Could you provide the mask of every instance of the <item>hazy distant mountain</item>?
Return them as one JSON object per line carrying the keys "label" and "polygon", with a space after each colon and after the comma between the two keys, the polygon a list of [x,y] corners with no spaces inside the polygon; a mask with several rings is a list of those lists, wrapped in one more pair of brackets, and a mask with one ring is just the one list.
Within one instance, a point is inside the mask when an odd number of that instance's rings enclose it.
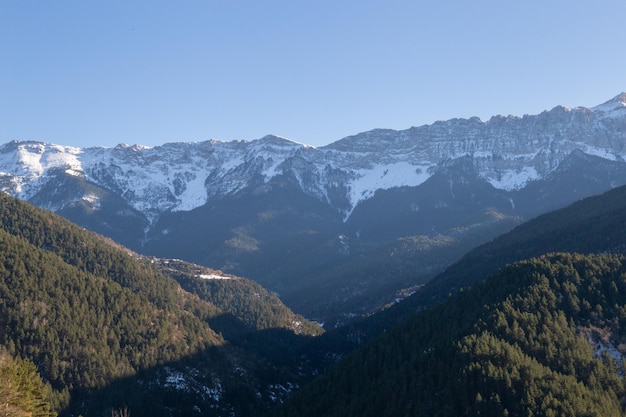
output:
{"label": "hazy distant mountain", "polygon": [[[397,290],[426,282],[472,247],[488,240],[528,218],[626,183],[626,92],[593,108],[555,108],[537,115],[494,117],[485,122],[477,118],[451,120],[399,131],[378,129],[345,138],[319,149],[270,135],[256,141],[173,143],[153,148],[122,145],[112,148],[74,148],[38,142],[11,142],[0,147],[0,187],[10,194],[52,210],[143,253],[180,258],[252,278],[280,294],[287,304],[310,316],[321,318],[364,311],[393,300]],[[385,270],[371,271],[371,259],[386,259]],[[394,261],[393,253],[416,258],[414,265]]]}

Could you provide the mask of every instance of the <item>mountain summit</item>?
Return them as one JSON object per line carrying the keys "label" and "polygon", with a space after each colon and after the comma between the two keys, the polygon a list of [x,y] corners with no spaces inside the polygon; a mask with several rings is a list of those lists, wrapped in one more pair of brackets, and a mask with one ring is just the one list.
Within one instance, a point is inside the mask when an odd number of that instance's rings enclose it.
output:
{"label": "mountain summit", "polygon": [[597,112],[610,113],[622,111],[622,112],[626,111],[626,91],[609,100],[604,103],[594,107],[591,109]]}
{"label": "mountain summit", "polygon": [[[257,279],[282,294],[297,294],[300,284],[285,284],[286,276],[323,275],[333,282],[340,274],[337,263],[356,262],[357,258],[407,236],[421,236],[428,239],[453,238],[456,243],[466,237],[489,239],[496,229],[484,235],[486,228],[518,221],[626,183],[626,94],[621,94],[601,105],[571,109],[559,106],[537,115],[495,116],[485,122],[477,118],[442,121],[398,131],[378,129],[350,136],[323,147],[311,147],[272,135],[251,141],[174,143],[153,147],[121,145],[111,148],[77,148],[39,142],[11,142],[0,146],[0,188],[7,193],[59,213],[80,224],[111,237],[136,250],[166,257],[179,257]],[[353,293],[355,281],[336,294]],[[447,261],[428,266],[427,270],[441,269]]]}
{"label": "mountain summit", "polygon": [[[626,110],[626,92],[594,108],[568,109],[560,106],[536,116],[495,116],[485,123],[477,119],[455,119],[400,131],[378,129],[345,138],[322,148],[314,148],[272,135],[252,141],[181,143],[171,143],[156,147],[119,145],[114,148],[76,148],[38,142],[11,142],[0,147],[0,170],[3,190],[28,201],[39,193],[50,177],[61,171],[120,194],[132,207],[144,213],[152,223],[164,212],[192,210],[222,196],[234,194],[253,184],[263,184],[280,175],[291,176],[306,193],[332,206],[347,219],[354,208],[379,190],[403,186],[417,186],[430,177],[441,162],[471,156],[480,167],[480,175],[496,188],[510,190],[523,188],[529,181],[540,179],[552,172],[566,156],[576,149],[611,160],[624,160],[624,120],[617,124],[605,120],[605,115]],[[72,200],[60,202],[63,206],[82,200],[97,200],[97,195],[77,196]],[[330,191],[338,187],[346,190],[341,196]],[[62,208],[56,205],[49,207],[55,210]]]}

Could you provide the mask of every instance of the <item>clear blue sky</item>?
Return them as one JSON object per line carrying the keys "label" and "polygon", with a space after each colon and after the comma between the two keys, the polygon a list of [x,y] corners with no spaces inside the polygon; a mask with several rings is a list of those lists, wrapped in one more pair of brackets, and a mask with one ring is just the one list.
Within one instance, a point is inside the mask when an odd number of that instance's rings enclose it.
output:
{"label": "clear blue sky", "polygon": [[0,0],[0,144],[12,140],[39,140],[73,146],[113,146],[119,143],[154,145],[175,141],[255,139],[271,133],[318,147],[352,134],[376,128],[402,129],[452,118],[478,116],[484,120],[496,114],[535,114],[560,104],[572,107],[597,105],[626,90],[626,0],[465,1],[323,0],[120,1]]}

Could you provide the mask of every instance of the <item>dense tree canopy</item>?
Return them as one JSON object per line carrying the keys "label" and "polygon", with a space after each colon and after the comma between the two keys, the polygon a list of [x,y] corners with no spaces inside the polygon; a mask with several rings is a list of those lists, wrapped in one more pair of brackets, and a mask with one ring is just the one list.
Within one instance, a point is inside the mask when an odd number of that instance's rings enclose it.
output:
{"label": "dense tree canopy", "polygon": [[[281,349],[293,350],[289,343],[300,335],[318,334],[321,329],[290,311],[273,295],[247,280],[235,279],[214,284],[183,272],[190,264],[179,265],[183,270],[172,274],[185,277],[187,291],[148,258],[144,258],[74,225],[60,217],[0,193],[0,347],[5,347],[11,358],[27,358],[36,364],[41,376],[51,387],[49,403],[53,410],[71,414],[104,412],[108,409],[133,404],[133,415],[160,415],[174,404],[180,407],[180,398],[171,395],[172,390],[188,403],[199,402],[207,406],[219,406],[200,389],[186,397],[169,383],[170,373],[193,372],[198,386],[215,387],[231,406],[243,400],[255,414],[266,408],[276,395],[267,387],[285,380],[290,371],[275,370],[280,366],[272,360],[286,356]],[[286,333],[264,333],[263,340],[278,350],[270,356],[250,342],[241,348],[237,346],[258,332],[281,329]],[[236,372],[242,369],[249,373],[249,380],[244,383]]]}
{"label": "dense tree canopy", "polygon": [[589,256],[566,254],[556,254],[511,265],[492,277],[483,284],[452,297],[445,303],[405,322],[351,355],[309,386],[296,393],[275,416],[395,416],[402,415],[421,416],[500,415],[566,416],[579,415],[593,416],[624,415],[621,402],[626,395],[620,360],[626,338],[626,258],[615,255]]}
{"label": "dense tree canopy", "polygon": [[51,411],[50,401],[51,389],[48,385],[44,383],[33,363],[27,360],[23,360],[17,359],[11,356],[4,350],[0,350],[0,415],[7,417],[53,417],[57,414]]}

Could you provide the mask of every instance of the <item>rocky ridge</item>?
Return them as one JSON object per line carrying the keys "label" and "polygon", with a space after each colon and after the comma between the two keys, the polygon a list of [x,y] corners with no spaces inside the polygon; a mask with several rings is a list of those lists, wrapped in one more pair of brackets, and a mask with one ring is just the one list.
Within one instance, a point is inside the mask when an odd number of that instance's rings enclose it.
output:
{"label": "rocky ridge", "polygon": [[[358,204],[374,195],[377,190],[405,186],[416,186],[429,179],[442,163],[464,157],[470,157],[482,177],[498,190],[519,190],[532,181],[545,178],[574,150],[620,163],[626,159],[626,92],[602,104],[591,108],[580,107],[572,109],[559,106],[538,115],[496,116],[485,122],[477,118],[448,120],[400,131],[379,129],[344,138],[325,147],[315,148],[275,136],[267,136],[258,140],[225,142],[213,140],[195,143],[171,143],[155,147],[120,145],[113,148],[78,148],[40,142],[10,142],[0,147],[0,186],[2,190],[27,201],[31,200],[53,176],[61,173],[82,178],[120,196],[152,223],[164,212],[188,211],[224,196],[235,194],[245,188],[254,187],[259,193],[273,177],[283,175],[294,179],[304,192],[332,206],[346,220]],[[70,201],[58,202],[47,207],[56,211],[79,199],[97,206],[100,196],[96,194],[74,195]]]}

